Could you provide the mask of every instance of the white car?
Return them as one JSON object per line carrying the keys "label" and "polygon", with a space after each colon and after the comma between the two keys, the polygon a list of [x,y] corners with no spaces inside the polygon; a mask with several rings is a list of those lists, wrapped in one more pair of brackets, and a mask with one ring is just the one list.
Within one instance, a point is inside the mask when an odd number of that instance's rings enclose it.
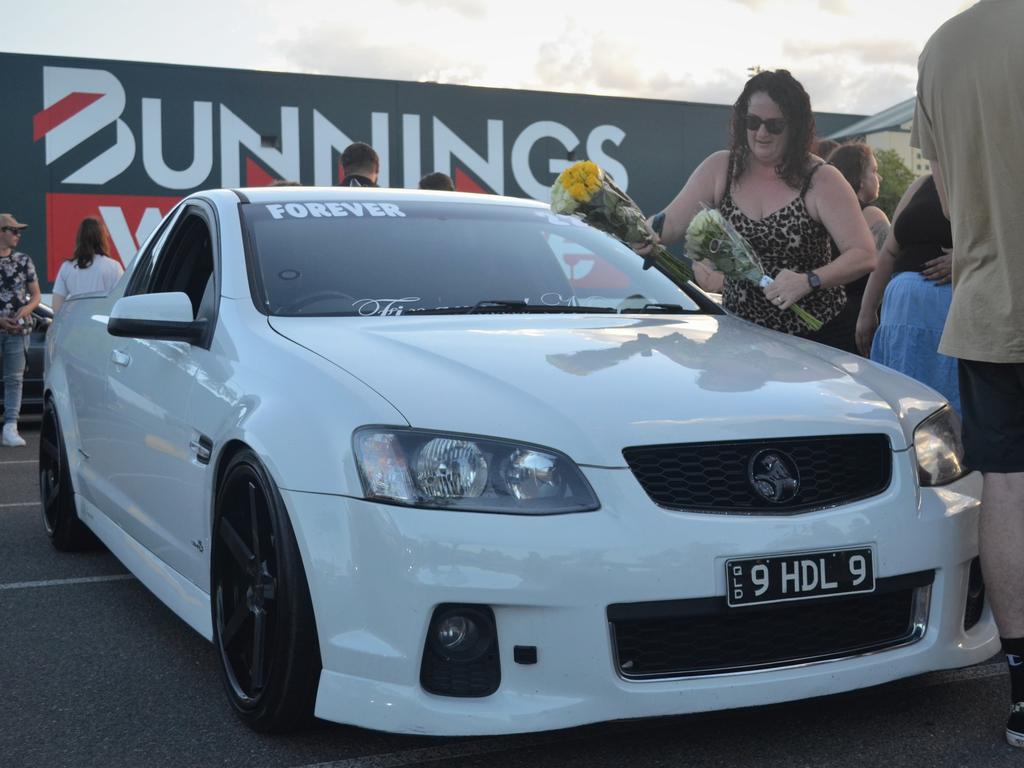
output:
{"label": "white car", "polygon": [[195,193],[169,213],[111,295],[70,299],[49,333],[40,470],[46,528],[60,550],[84,546],[94,533],[164,603],[218,648],[228,699],[245,722],[262,731],[291,729],[311,716],[392,732],[451,735],[527,732],[608,720],[743,707],[844,691],[985,660],[999,648],[976,562],[980,477],[962,466],[957,417],[935,391],[866,360],[765,330],[728,315],[693,286],[678,286],[613,238],[531,201],[446,192],[281,187]]}

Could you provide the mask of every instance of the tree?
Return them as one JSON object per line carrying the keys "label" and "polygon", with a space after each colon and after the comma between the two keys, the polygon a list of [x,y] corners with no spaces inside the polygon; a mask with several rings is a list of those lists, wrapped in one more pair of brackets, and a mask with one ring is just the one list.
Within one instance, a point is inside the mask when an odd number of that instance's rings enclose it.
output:
{"label": "tree", "polygon": [[882,178],[879,197],[875,203],[891,219],[898,203],[906,190],[916,177],[905,165],[896,150],[887,149],[873,152],[877,161],[879,173]]}

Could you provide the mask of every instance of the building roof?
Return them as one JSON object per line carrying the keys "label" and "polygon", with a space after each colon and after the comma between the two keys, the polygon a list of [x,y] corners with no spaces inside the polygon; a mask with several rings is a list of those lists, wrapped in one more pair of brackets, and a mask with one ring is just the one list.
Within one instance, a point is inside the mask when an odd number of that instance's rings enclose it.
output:
{"label": "building roof", "polygon": [[830,134],[827,138],[840,140],[854,136],[866,135],[888,130],[898,129],[913,119],[915,104],[915,96],[873,115],[851,124],[834,133]]}

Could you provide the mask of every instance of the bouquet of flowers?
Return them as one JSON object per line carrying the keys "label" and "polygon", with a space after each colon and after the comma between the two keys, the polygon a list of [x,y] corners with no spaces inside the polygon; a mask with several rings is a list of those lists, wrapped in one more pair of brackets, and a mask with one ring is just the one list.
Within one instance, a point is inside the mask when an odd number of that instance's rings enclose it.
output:
{"label": "bouquet of flowers", "polygon": [[[687,254],[695,260],[708,260],[717,271],[732,279],[743,279],[765,287],[773,281],[763,270],[752,247],[718,211],[705,206],[693,219],[688,226],[685,238]],[[810,330],[817,331],[823,324],[799,305],[795,304],[789,307]]]}
{"label": "bouquet of flowers", "polygon": [[[553,184],[551,194],[551,208],[554,213],[579,216],[584,222],[613,236],[627,244],[649,241],[650,235],[645,216],[633,200],[615,184],[610,175],[591,161],[580,161],[565,169]],[[662,246],[656,244],[643,263],[646,270],[656,262],[673,279],[679,282],[693,280],[693,274],[688,265],[680,261]]]}

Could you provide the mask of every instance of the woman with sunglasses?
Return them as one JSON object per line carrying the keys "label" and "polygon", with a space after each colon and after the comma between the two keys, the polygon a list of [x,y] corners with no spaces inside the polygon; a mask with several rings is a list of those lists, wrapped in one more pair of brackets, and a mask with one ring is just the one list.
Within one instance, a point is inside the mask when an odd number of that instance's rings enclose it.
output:
{"label": "woman with sunglasses", "polygon": [[[650,220],[652,232],[667,244],[683,238],[688,224],[703,205],[717,208],[752,245],[765,271],[774,281],[763,289],[749,282],[724,279],[698,262],[694,265],[699,285],[711,291],[722,285],[723,305],[734,314],[765,327],[837,346],[844,340],[829,324],[845,306],[844,285],[873,270],[876,258],[870,233],[852,189],[837,169],[826,165],[810,152],[815,129],[809,98],[800,83],[786,70],[760,72],[749,80],[733,107],[731,149],[713,153],[701,163],[669,206]],[[826,325],[818,332],[809,331],[789,308],[797,302]],[[833,259],[829,239],[835,240],[840,253]],[[644,254],[649,248],[639,247],[637,252]]]}

